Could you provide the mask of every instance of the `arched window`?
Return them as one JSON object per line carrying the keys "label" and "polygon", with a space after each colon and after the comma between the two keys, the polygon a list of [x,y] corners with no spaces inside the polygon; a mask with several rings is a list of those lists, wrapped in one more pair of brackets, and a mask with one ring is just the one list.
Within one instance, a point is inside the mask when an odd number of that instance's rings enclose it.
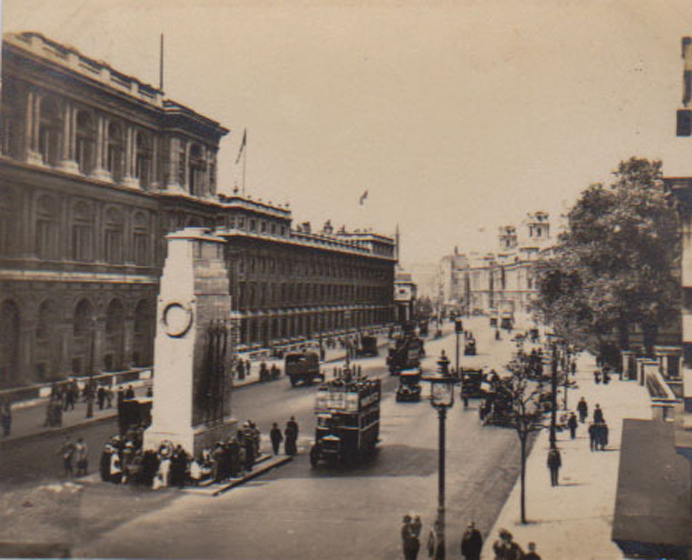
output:
{"label": "arched window", "polygon": [[117,371],[123,369],[124,329],[124,309],[122,303],[117,299],[113,299],[110,303],[107,309],[105,329],[106,333],[106,342],[104,352],[104,368],[108,371]]}
{"label": "arched window", "polygon": [[38,146],[43,162],[48,165],[57,165],[60,160],[60,148],[63,126],[63,120],[57,103],[53,98],[47,97],[41,100],[40,107],[40,116]]}
{"label": "arched window", "polygon": [[8,187],[0,187],[0,256],[9,256],[13,254],[15,249],[16,227],[18,220],[17,206],[14,191]]}
{"label": "arched window", "polygon": [[147,300],[141,300],[136,307],[134,317],[134,337],[133,358],[134,366],[143,367],[151,365],[151,351],[154,336],[153,329],[153,314],[152,307]]}
{"label": "arched window", "polygon": [[144,266],[149,265],[151,260],[149,252],[150,242],[150,234],[148,216],[142,212],[138,212],[134,218],[134,240],[133,245],[134,251],[134,263],[139,266]]}
{"label": "arched window", "polygon": [[124,138],[122,128],[118,123],[111,122],[108,127],[108,134],[106,160],[106,166],[114,182],[118,183],[122,181],[124,172]]}
{"label": "arched window", "polygon": [[189,194],[196,196],[203,196],[205,193],[205,183],[206,163],[204,160],[204,153],[201,146],[198,144],[193,144],[190,149],[189,176]]}
{"label": "arched window", "polygon": [[94,164],[96,147],[96,132],[93,118],[90,113],[84,110],[78,110],[76,120],[76,133],[75,156],[80,172],[85,175],[91,174],[94,168]]}
{"label": "arched window", "polygon": [[85,202],[78,202],[73,209],[72,225],[71,232],[72,236],[71,251],[71,258],[76,261],[91,261],[94,259],[93,244],[94,217],[92,207]]}
{"label": "arched window", "polygon": [[50,342],[54,334],[58,318],[58,315],[55,304],[50,300],[46,300],[39,307],[36,325],[36,339],[38,343],[46,344]]}
{"label": "arched window", "polygon": [[151,180],[151,162],[152,158],[151,147],[151,141],[148,135],[142,132],[137,132],[135,139],[136,150],[135,171],[135,176],[139,181],[140,186],[143,188],[149,187]]}
{"label": "arched window", "polygon": [[3,319],[0,322],[0,386],[11,386],[19,376],[20,330],[20,314],[18,306],[12,300],[5,300],[0,307],[0,315]]}
{"label": "arched window", "polygon": [[93,314],[92,307],[89,301],[85,299],[81,299],[78,303],[75,309],[73,328],[73,334],[75,338],[82,338],[88,335],[93,328]]}
{"label": "arched window", "polygon": [[53,259],[58,257],[58,246],[59,236],[58,219],[59,217],[58,212],[59,204],[56,198],[46,195],[39,197],[36,204],[35,251],[36,256],[41,259]]}
{"label": "arched window", "polygon": [[107,263],[116,264],[122,264],[124,261],[123,251],[124,223],[123,212],[115,208],[111,208],[106,212],[105,229],[105,259]]}

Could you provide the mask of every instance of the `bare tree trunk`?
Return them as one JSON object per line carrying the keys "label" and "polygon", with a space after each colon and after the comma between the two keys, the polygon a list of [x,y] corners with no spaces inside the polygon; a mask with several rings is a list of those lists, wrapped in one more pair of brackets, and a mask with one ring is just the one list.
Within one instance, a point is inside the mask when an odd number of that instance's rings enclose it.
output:
{"label": "bare tree trunk", "polygon": [[521,523],[526,525],[527,521],[526,518],[525,489],[526,467],[526,436],[520,436],[521,450],[521,458],[520,491]]}

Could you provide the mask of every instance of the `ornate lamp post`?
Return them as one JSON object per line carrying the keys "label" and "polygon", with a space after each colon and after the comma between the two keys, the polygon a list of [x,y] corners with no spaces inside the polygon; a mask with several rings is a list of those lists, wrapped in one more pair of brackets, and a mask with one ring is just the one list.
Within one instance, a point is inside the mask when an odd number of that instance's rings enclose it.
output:
{"label": "ornate lamp post", "polygon": [[443,353],[438,362],[438,375],[421,378],[431,384],[431,405],[438,411],[439,427],[438,464],[438,502],[437,525],[437,549],[434,556],[434,560],[445,560],[445,490],[446,420],[447,410],[454,405],[454,386],[457,380],[449,374],[449,361]]}

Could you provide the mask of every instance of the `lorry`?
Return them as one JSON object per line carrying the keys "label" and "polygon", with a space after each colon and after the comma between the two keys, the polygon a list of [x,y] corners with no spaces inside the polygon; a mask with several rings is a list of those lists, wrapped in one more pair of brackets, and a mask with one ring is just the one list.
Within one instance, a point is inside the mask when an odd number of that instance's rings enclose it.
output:
{"label": "lorry", "polygon": [[420,382],[422,373],[420,368],[402,370],[399,374],[399,384],[396,391],[396,402],[418,402],[421,398],[421,391]]}
{"label": "lorry", "polygon": [[353,377],[350,371],[346,370],[341,377],[323,383],[317,391],[315,409],[316,423],[315,440],[310,452],[310,462],[314,469],[323,461],[331,465],[341,464],[351,465],[373,453],[379,440],[380,418],[381,384],[380,380],[366,377]]}
{"label": "lorry", "polygon": [[419,368],[421,358],[425,356],[423,341],[414,334],[407,334],[396,339],[390,347],[386,362],[389,368],[390,373],[397,374],[404,369]]}
{"label": "lorry", "polygon": [[314,352],[296,352],[285,355],[285,373],[289,378],[292,386],[295,387],[300,383],[305,384],[312,384],[314,380],[324,381],[325,377],[320,370],[320,364],[318,354]]}
{"label": "lorry", "polygon": [[361,336],[360,344],[357,350],[357,355],[363,357],[375,357],[379,355],[378,340],[376,336]]}

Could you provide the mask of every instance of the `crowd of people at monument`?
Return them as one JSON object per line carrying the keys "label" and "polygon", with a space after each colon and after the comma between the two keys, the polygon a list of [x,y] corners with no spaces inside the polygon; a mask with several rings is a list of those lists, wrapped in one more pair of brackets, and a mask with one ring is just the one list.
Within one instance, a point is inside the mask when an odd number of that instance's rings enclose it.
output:
{"label": "crowd of people at monument", "polygon": [[[125,434],[113,436],[105,446],[101,454],[99,465],[100,478],[105,482],[154,488],[196,486],[201,484],[222,483],[243,476],[252,470],[261,454],[261,432],[253,420],[247,420],[234,435],[205,449],[197,456],[193,456],[181,446],[168,441],[162,442],[157,449],[146,449],[143,444],[146,425],[130,427]],[[279,451],[279,445],[275,444],[278,439],[285,444],[285,455],[295,455],[297,450],[298,424],[292,416],[283,433],[274,422],[270,436],[275,456]]]}

